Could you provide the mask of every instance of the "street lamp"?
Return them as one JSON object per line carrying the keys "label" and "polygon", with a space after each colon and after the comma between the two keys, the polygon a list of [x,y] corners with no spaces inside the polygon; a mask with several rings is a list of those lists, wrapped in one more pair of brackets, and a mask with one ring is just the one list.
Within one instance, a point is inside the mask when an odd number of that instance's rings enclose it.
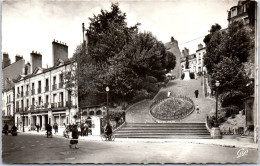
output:
{"label": "street lamp", "polygon": [[216,84],[216,128],[218,126],[217,119],[218,121],[218,116],[217,118],[218,114],[217,115],[218,107],[218,88],[220,84],[219,81],[216,81],[215,86]]}
{"label": "street lamp", "polygon": [[108,99],[109,87],[107,85],[106,89],[107,95],[107,120],[109,120],[109,114],[108,103]]}

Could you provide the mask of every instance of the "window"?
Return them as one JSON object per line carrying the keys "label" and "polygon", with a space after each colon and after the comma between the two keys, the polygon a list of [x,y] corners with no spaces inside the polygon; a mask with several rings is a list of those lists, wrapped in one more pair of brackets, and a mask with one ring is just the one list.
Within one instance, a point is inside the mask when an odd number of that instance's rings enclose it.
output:
{"label": "window", "polygon": [[61,75],[60,73],[60,82],[63,82],[63,78],[64,78],[62,73]]}
{"label": "window", "polygon": [[38,81],[38,88],[41,89],[41,81]]}
{"label": "window", "polygon": [[46,99],[45,103],[49,103],[49,97],[50,96],[46,95]]}
{"label": "window", "polygon": [[38,97],[38,105],[40,106],[42,104],[42,100],[41,97]]}
{"label": "window", "polygon": [[56,76],[54,76],[53,79],[53,85],[57,84],[56,83]]}
{"label": "window", "polygon": [[27,99],[26,102],[26,106],[29,107],[29,99]]}
{"label": "window", "polygon": [[46,88],[49,84],[49,79],[47,77],[46,81],[45,86],[46,84]]}
{"label": "window", "polygon": [[231,17],[233,17],[237,15],[237,9],[235,8],[231,10]]}

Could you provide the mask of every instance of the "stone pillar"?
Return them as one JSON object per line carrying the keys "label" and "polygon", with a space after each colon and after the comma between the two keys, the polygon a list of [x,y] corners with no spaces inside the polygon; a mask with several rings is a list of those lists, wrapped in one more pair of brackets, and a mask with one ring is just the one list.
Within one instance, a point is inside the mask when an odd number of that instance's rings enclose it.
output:
{"label": "stone pillar", "polygon": [[59,122],[58,126],[61,126],[61,114],[59,114]]}
{"label": "stone pillar", "polygon": [[36,124],[34,125],[40,125],[40,116],[38,115],[36,115]]}
{"label": "stone pillar", "polygon": [[45,121],[45,115],[42,115],[42,130],[45,130],[45,124],[46,126]]}
{"label": "stone pillar", "polygon": [[48,122],[52,127],[53,121],[53,116],[52,118],[53,114],[52,116],[52,111],[48,111]]}

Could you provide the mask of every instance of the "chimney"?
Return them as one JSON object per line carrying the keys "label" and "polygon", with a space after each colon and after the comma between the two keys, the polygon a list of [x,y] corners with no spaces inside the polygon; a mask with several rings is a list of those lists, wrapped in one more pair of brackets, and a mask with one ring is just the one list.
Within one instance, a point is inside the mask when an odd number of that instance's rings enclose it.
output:
{"label": "chimney", "polygon": [[36,67],[42,67],[42,55],[38,52],[36,52],[32,51],[30,55],[31,55],[30,59],[31,63],[30,62],[31,66],[31,72],[33,72],[34,71]]}
{"label": "chimney", "polygon": [[52,43],[53,60],[53,65],[58,61],[56,60],[60,59],[64,61],[68,60],[68,46],[67,46],[65,42],[65,44],[58,41],[55,41],[55,39]]}
{"label": "chimney", "polygon": [[23,57],[19,55],[16,55],[15,58],[15,62],[19,61],[19,60],[23,59]]}
{"label": "chimney", "polygon": [[188,50],[185,46],[184,50],[182,50],[183,57],[187,57],[189,54],[189,48]]}
{"label": "chimney", "polygon": [[11,63],[11,61],[9,57],[8,53],[3,53],[3,59],[2,64],[2,68],[4,68],[10,65]]}
{"label": "chimney", "polygon": [[203,45],[200,43],[198,46],[198,50],[203,48]]}

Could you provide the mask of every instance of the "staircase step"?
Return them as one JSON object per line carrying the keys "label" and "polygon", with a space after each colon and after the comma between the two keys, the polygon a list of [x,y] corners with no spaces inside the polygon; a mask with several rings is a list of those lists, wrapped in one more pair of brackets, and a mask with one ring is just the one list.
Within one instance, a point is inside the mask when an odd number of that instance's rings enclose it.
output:
{"label": "staircase step", "polygon": [[147,135],[149,136],[145,135],[141,136],[131,135],[127,135],[129,136],[116,136],[116,138],[149,138],[164,139],[210,139],[212,138],[208,135],[182,135],[174,136],[172,135],[164,136],[152,135],[154,136]]}
{"label": "staircase step", "polygon": [[206,128],[205,123],[127,123],[125,126],[120,129],[115,133],[113,134],[118,138],[211,138],[209,132]]}

